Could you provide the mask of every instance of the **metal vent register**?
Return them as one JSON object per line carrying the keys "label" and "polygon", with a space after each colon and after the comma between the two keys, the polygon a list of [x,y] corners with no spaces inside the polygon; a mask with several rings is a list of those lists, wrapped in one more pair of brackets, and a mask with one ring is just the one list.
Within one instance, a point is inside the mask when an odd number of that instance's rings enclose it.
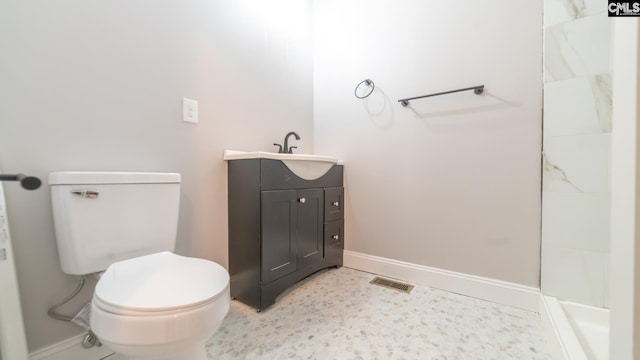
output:
{"label": "metal vent register", "polygon": [[410,293],[414,286],[412,285],[407,284],[388,279],[384,279],[379,277],[375,277],[374,279],[370,281],[370,284],[378,285],[381,286],[397,290],[402,292],[409,293]]}

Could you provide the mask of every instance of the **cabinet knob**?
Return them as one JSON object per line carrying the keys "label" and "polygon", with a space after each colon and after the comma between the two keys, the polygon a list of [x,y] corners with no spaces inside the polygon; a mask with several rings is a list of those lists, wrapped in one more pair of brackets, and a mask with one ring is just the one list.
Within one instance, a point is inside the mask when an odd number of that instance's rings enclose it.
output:
{"label": "cabinet knob", "polygon": [[306,203],[306,198],[303,197],[299,199],[299,202],[302,203]]}
{"label": "cabinet knob", "polygon": [[334,239],[338,240],[339,239],[339,235],[332,235],[331,237]]}
{"label": "cabinet knob", "polygon": [[338,207],[339,207],[340,204],[337,200],[336,202],[332,202],[332,205]]}

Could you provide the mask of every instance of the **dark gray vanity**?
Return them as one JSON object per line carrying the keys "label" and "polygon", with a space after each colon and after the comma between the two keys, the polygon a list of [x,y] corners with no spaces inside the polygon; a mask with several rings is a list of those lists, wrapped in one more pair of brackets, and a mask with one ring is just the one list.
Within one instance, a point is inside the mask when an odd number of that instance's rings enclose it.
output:
{"label": "dark gray vanity", "polygon": [[343,196],[343,165],[333,165],[324,175],[312,180],[306,180],[296,175],[280,160],[260,158],[228,160],[229,257],[230,289],[233,298],[260,310],[265,309],[274,303],[277,296],[293,284],[319,270],[327,267],[342,266],[344,242]]}

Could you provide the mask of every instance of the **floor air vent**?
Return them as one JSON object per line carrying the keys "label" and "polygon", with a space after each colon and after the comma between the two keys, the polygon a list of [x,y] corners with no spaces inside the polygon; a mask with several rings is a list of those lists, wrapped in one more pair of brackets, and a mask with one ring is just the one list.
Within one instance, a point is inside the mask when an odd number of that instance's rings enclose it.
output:
{"label": "floor air vent", "polygon": [[400,292],[410,293],[414,286],[412,285],[407,284],[387,279],[384,279],[379,277],[375,277],[374,279],[369,282],[372,284],[377,285],[397,290],[402,291]]}

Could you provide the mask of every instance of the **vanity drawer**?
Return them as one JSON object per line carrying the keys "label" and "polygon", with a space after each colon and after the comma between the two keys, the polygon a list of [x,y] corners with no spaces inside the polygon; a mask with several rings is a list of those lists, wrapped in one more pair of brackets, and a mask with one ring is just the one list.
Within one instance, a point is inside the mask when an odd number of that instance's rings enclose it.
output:
{"label": "vanity drawer", "polygon": [[324,225],[324,238],[325,260],[335,264],[341,266],[343,262],[344,236],[344,219],[328,222]]}
{"label": "vanity drawer", "polygon": [[328,222],[336,220],[343,219],[344,195],[344,187],[333,187],[331,188],[325,188],[324,210],[325,212],[324,214],[325,222]]}

